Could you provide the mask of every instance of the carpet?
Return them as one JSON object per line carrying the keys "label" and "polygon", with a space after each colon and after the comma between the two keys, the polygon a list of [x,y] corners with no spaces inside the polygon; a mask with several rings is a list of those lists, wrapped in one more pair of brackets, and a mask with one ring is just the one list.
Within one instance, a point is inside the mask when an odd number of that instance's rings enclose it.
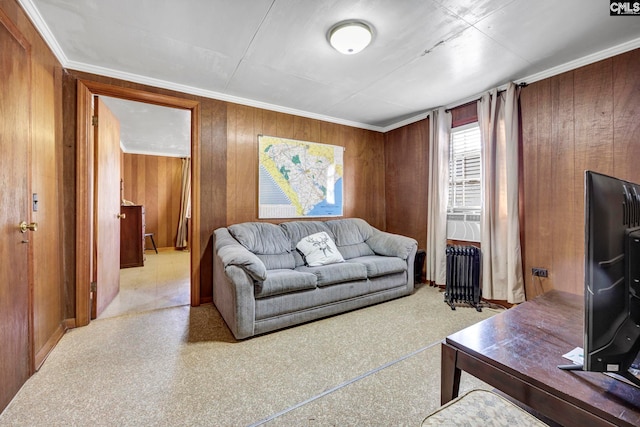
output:
{"label": "carpet", "polygon": [[[0,426],[139,425],[243,426],[254,425],[418,425],[426,415],[439,406],[440,360],[440,341],[449,334],[496,314],[500,308],[485,308],[480,313],[472,308],[461,307],[454,311],[443,301],[443,294],[436,288],[421,285],[413,295],[242,341],[236,341],[213,305],[169,308],[93,321],[89,326],[68,331],[38,372],[30,378],[0,417]],[[485,384],[463,373],[461,392],[473,388],[487,388]]]}

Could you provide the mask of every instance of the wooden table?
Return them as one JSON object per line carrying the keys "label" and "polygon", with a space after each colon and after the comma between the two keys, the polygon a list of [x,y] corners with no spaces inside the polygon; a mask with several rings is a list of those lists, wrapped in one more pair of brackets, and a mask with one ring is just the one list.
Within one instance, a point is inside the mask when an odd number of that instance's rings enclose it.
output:
{"label": "wooden table", "polygon": [[446,403],[458,396],[461,371],[465,371],[562,425],[571,426],[625,425],[630,426],[640,426],[640,389],[629,385],[600,373],[577,371],[562,371],[556,366],[571,363],[561,356],[576,347],[583,347],[583,297],[557,291],[552,291],[449,336],[442,344],[441,403]]}

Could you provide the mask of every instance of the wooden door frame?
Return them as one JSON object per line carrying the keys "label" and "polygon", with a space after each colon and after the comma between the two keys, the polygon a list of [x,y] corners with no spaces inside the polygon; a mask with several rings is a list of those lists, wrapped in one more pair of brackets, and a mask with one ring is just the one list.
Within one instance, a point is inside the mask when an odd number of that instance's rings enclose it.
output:
{"label": "wooden door frame", "polygon": [[189,110],[191,114],[191,224],[188,238],[190,242],[190,272],[191,306],[200,306],[200,202],[200,144],[199,137],[200,105],[198,101],[86,80],[77,79],[77,112],[76,159],[76,306],[75,320],[76,326],[84,326],[90,322],[90,300],[91,266],[93,205],[91,187],[93,183],[93,151],[89,144],[89,132],[92,132],[91,119],[91,97],[95,95],[100,96],[107,96],[168,107]]}

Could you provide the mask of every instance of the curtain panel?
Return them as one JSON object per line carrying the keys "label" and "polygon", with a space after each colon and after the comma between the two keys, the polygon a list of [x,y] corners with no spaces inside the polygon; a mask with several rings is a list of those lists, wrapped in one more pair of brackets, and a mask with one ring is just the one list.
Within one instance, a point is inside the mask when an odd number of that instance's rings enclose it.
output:
{"label": "curtain panel", "polygon": [[190,173],[191,165],[190,158],[182,158],[181,198],[180,215],[178,225],[176,241],[176,248],[184,248],[188,246],[188,236],[187,221],[190,216],[191,188],[191,171]]}
{"label": "curtain panel", "polygon": [[427,229],[426,267],[426,280],[437,285],[446,285],[446,240],[447,212],[449,177],[449,144],[451,125],[451,115],[445,112],[444,108],[432,111],[429,115],[429,167]]}
{"label": "curtain panel", "polygon": [[484,299],[505,300],[511,303],[525,302],[525,298],[520,239],[519,190],[519,153],[520,149],[519,132],[519,88],[511,82],[505,92],[499,92],[495,89],[484,95],[478,102],[478,122],[481,129],[483,192],[481,223],[482,273],[482,295]]}

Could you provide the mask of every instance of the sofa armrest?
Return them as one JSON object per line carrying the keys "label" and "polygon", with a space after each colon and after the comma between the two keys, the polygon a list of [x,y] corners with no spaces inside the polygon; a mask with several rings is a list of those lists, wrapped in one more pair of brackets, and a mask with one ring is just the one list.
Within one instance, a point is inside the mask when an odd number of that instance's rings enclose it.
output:
{"label": "sofa armrest", "polygon": [[255,279],[266,275],[266,270],[263,263],[253,254],[233,239],[225,227],[214,231],[213,280],[213,302],[236,339],[242,339],[254,335],[255,306],[254,291],[254,281],[263,279]]}
{"label": "sofa armrest", "polygon": [[267,272],[265,265],[258,257],[232,238],[225,228],[215,230],[216,242],[224,242],[224,244],[216,244],[215,253],[220,259],[225,270],[230,266],[236,266],[244,270],[256,281],[265,281]]}
{"label": "sofa armrest", "polygon": [[213,302],[216,307],[236,339],[243,339],[254,335],[255,304],[253,280],[246,271],[239,267],[232,265],[225,269],[219,257],[214,257]]}
{"label": "sofa armrest", "polygon": [[226,246],[219,249],[217,253],[221,260],[225,270],[230,266],[236,266],[244,270],[256,281],[262,281],[266,280],[266,268],[263,262],[255,255],[240,245],[235,246]]}
{"label": "sofa armrest", "polygon": [[401,235],[375,230],[373,235],[366,242],[376,254],[386,256],[394,256],[406,260],[417,251],[417,240]]}

